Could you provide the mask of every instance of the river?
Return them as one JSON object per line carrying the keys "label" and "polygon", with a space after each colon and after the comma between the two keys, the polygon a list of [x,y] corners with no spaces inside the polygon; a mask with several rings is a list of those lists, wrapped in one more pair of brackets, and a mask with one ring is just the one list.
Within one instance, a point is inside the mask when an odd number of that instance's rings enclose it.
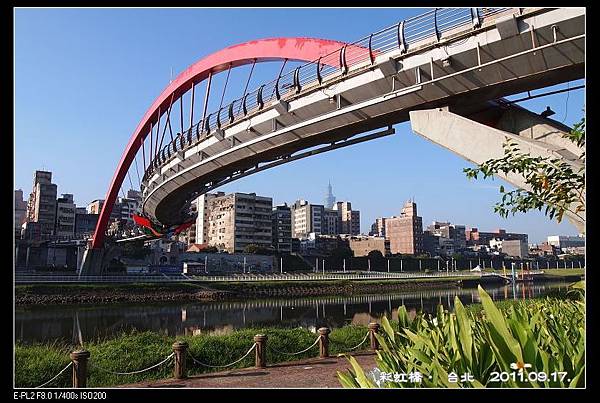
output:
{"label": "river", "polygon": [[[438,304],[453,309],[455,295],[466,305],[480,302],[476,287],[450,288],[415,291],[403,291],[346,297],[281,298],[255,299],[237,302],[214,302],[141,304],[61,305],[17,307],[15,311],[15,339],[24,343],[54,341],[76,342],[81,338],[84,342],[99,338],[110,337],[121,332],[134,329],[158,331],[169,335],[224,334],[240,328],[276,326],[291,328],[302,327],[313,331],[322,326],[335,328],[350,324],[366,325],[370,322],[379,320],[384,314],[397,320],[397,308],[404,304],[411,314],[419,310],[434,312]],[[503,286],[487,286],[486,290],[494,300],[517,299],[526,299],[545,295],[553,290],[564,290],[570,282],[547,282],[530,284],[521,283]]]}

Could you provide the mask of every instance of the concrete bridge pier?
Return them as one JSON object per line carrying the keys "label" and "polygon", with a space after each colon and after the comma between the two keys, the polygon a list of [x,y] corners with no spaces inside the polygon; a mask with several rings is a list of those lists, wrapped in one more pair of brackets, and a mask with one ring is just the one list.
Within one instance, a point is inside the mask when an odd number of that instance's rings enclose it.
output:
{"label": "concrete bridge pier", "polygon": [[121,249],[115,245],[109,245],[105,244],[105,246],[101,248],[92,248],[87,245],[83,253],[81,264],[78,268],[79,276],[98,275],[102,275],[108,267],[112,259],[118,255]]}
{"label": "concrete bridge pier", "polygon": [[105,252],[105,248],[86,248],[83,253],[83,257],[80,266],[78,266],[78,270],[79,276],[97,275],[101,275],[103,271],[103,263]]}
{"label": "concrete bridge pier", "polygon": [[[479,165],[490,159],[504,157],[503,145],[508,138],[518,144],[519,150],[532,156],[559,158],[572,166],[575,171],[585,165],[580,158],[582,150],[562,136],[571,130],[561,123],[537,114],[515,105],[510,104],[505,101],[491,101],[485,104],[472,107],[467,110],[447,106],[439,108],[413,111],[409,112],[412,130],[423,137],[449,150],[470,162]],[[525,178],[520,175],[510,173],[496,175],[517,188],[528,190],[532,189],[525,183]],[[585,220],[570,212],[565,212],[567,217],[580,233],[584,232]]]}

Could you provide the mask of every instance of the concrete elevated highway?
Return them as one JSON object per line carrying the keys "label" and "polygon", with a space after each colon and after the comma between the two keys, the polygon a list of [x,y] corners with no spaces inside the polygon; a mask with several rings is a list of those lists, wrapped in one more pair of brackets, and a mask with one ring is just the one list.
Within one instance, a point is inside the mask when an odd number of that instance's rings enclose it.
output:
{"label": "concrete elevated highway", "polygon": [[[560,136],[570,128],[506,102],[504,97],[585,77],[585,8],[514,8],[464,9],[436,9],[370,35],[352,44],[303,38],[308,44],[303,52],[298,38],[279,39],[278,49],[272,49],[274,40],[263,40],[232,47],[202,59],[179,76],[153,104],[138,126],[122,158],[108,193],[92,243],[94,250],[101,247],[112,204],[135,155],[140,149],[145,153],[145,141],[149,136],[151,143],[156,129],[156,138],[150,148],[142,181],[143,213],[160,225],[180,224],[188,213],[189,202],[198,196],[231,181],[290,161],[395,133],[392,125],[410,120],[415,132],[475,163],[500,155],[505,137],[515,138],[533,154],[559,156],[576,166],[583,166],[579,152]],[[212,75],[242,64],[273,59],[307,60],[305,64],[252,91],[211,113],[204,109],[201,120],[193,125],[193,110],[189,128],[174,135],[171,130],[172,108],[178,99],[181,109],[183,93],[194,90],[196,82],[208,79],[208,94]],[[524,188],[523,178],[507,176],[506,180],[518,187]],[[168,125],[171,140],[164,147],[163,139]],[[263,53],[251,58],[253,47]],[[290,53],[287,40],[293,42],[295,51]],[[575,217],[570,217],[578,227],[584,224]],[[242,55],[231,57],[232,50],[241,51]]]}

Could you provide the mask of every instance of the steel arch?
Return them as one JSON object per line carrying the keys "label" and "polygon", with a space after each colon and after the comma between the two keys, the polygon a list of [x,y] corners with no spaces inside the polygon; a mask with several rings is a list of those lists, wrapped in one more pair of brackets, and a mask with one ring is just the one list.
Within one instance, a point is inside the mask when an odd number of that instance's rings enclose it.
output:
{"label": "steel arch", "polygon": [[[223,71],[230,67],[236,67],[256,62],[262,62],[275,61],[284,59],[309,62],[315,61],[321,58],[321,62],[340,69],[340,61],[335,57],[335,52],[339,51],[344,47],[350,47],[360,52],[368,52],[368,49],[338,41],[315,38],[297,37],[289,38],[272,38],[256,40],[234,45],[206,56],[190,66],[168,85],[156,99],[147,111],[136,128],[122,155],[112,180],[104,202],[92,240],[91,247],[95,249],[102,247],[109,219],[120,188],[127,172],[150,129],[150,125],[159,118],[160,111],[165,111],[172,99],[178,99],[194,86],[206,79],[209,75]],[[325,60],[326,55],[334,57],[329,57]]]}

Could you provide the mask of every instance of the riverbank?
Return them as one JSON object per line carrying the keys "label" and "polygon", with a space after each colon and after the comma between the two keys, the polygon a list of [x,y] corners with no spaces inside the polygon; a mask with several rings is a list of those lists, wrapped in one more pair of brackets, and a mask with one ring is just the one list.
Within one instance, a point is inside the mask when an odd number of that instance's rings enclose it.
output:
{"label": "riverbank", "polygon": [[[121,284],[43,284],[19,285],[15,287],[15,305],[86,304],[95,304],[129,302],[137,303],[162,302],[210,302],[243,300],[250,298],[279,297],[314,297],[335,295],[346,296],[396,291],[410,291],[428,289],[439,289],[469,285],[476,285],[482,281],[479,276],[463,277],[458,281],[456,277],[440,278],[417,278],[374,280],[334,280],[312,281],[277,281],[243,282],[145,283]],[[559,280],[578,281],[583,274],[583,270],[552,270],[545,274],[536,277],[536,281],[555,281]],[[504,282],[501,278],[487,277],[486,282]]]}
{"label": "riverbank", "polygon": [[173,283],[153,284],[145,283],[123,284],[85,284],[81,285],[67,284],[48,284],[20,285],[15,287],[15,305],[88,303],[92,304],[126,302],[200,302],[233,301],[250,298],[279,296],[292,297],[323,296],[334,295],[347,296],[380,292],[453,287],[458,285],[456,279],[442,279],[371,280],[365,281],[334,280],[318,282],[312,281],[292,281],[260,282],[184,283]]}

